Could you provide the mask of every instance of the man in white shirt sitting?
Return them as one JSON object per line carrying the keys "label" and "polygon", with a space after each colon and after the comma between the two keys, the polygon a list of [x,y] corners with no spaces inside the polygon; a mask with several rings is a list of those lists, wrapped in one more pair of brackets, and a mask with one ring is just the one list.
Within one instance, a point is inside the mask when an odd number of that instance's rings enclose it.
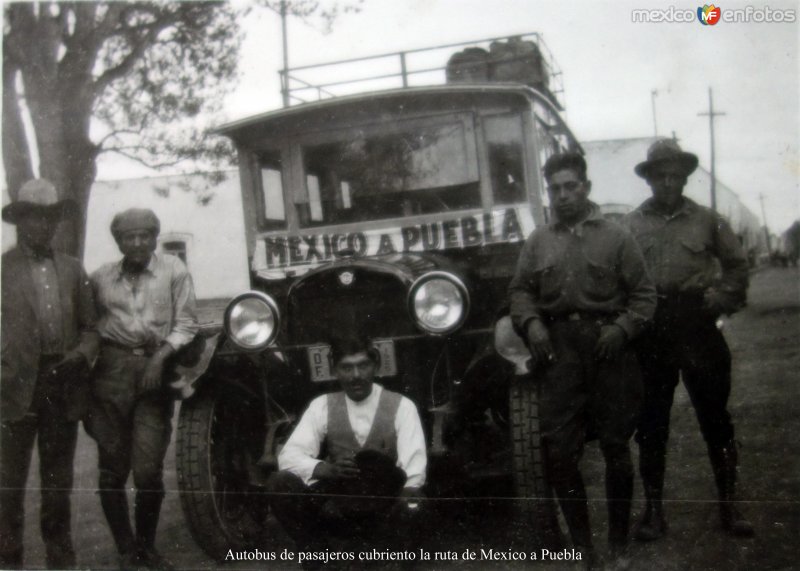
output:
{"label": "man in white shirt sitting", "polygon": [[343,391],[318,396],[311,402],[279,456],[279,471],[270,479],[270,489],[275,495],[272,502],[274,513],[297,545],[298,551],[316,550],[325,544],[328,529],[334,521],[377,527],[400,508],[412,505],[425,481],[427,460],[425,439],[417,409],[412,401],[373,382],[379,363],[379,355],[368,339],[351,336],[331,341],[331,358],[334,371]]}

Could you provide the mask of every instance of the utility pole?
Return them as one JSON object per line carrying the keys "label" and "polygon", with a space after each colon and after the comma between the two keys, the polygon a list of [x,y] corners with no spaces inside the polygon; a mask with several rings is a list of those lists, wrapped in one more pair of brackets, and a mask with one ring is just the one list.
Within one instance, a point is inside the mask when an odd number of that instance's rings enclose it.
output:
{"label": "utility pole", "polygon": [[762,216],[766,241],[767,251],[768,254],[771,254],[772,250],[771,245],[771,240],[766,217],[764,203],[764,195],[759,193],[760,205],[761,203]]}
{"label": "utility pole", "polygon": [[713,99],[711,86],[709,88],[709,108],[708,112],[704,112],[698,113],[698,116],[708,116],[709,118],[711,153],[710,173],[711,177],[711,185],[710,189],[711,197],[711,209],[717,211],[716,196],[715,156],[714,122],[714,117],[726,115],[724,112],[715,112],[713,106]]}
{"label": "utility pole", "polygon": [[282,26],[283,57],[282,84],[281,88],[283,103],[283,107],[288,107],[290,102],[289,87],[288,43],[287,26],[287,0],[281,0],[280,7],[280,14]]}
{"label": "utility pole", "polygon": [[655,99],[658,94],[658,90],[654,89],[651,92],[651,97],[652,111],[654,131],[654,136],[657,137],[658,135],[657,125],[656,112],[656,106]]}

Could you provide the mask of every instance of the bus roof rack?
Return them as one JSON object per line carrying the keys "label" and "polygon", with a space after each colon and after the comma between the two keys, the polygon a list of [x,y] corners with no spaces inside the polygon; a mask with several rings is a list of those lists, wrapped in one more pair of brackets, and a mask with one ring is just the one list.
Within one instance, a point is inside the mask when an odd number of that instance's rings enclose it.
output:
{"label": "bus roof rack", "polygon": [[468,41],[373,55],[294,67],[279,71],[284,107],[340,96],[380,90],[457,83],[513,83],[530,85],[542,93],[560,110],[564,109],[563,74],[539,32],[521,34]]}

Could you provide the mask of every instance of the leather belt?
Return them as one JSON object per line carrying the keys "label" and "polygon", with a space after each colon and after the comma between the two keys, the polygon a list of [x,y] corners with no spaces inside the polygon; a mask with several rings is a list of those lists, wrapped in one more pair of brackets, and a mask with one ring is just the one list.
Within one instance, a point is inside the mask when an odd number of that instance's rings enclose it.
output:
{"label": "leather belt", "polygon": [[608,323],[611,322],[617,318],[617,314],[613,314],[581,311],[576,311],[570,313],[548,316],[547,320],[550,322],[577,321],[592,321],[604,323]]}
{"label": "leather belt", "polygon": [[136,356],[146,357],[150,357],[158,350],[159,346],[150,344],[132,347],[109,339],[102,339],[102,346],[109,347],[129,353]]}

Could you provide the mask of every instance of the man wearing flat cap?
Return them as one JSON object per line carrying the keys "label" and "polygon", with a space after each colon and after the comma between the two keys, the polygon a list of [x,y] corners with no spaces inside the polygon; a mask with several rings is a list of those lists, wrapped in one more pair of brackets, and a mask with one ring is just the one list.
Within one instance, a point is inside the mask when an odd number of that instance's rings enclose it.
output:
{"label": "man wearing flat cap", "polygon": [[76,205],[68,200],[59,201],[56,188],[45,179],[27,181],[20,189],[17,200],[2,209],[2,219],[17,226],[18,245],[2,256],[2,370],[0,377],[0,569],[23,568],[24,493],[34,442],[38,442],[41,483],[41,530],[46,550],[46,561],[49,568],[62,569],[73,568],[76,563],[70,531],[70,495],[73,483],[73,463],[78,431],[78,420],[83,416],[88,399],[88,372],[98,350],[94,301],[88,277],[77,259],[52,251],[51,242],[59,222]]}
{"label": "man wearing flat cap", "polygon": [[[379,354],[367,337],[349,334],[331,339],[331,362],[342,391],[319,396],[311,402],[277,459],[281,470],[272,476],[269,484],[274,496],[272,505],[277,517],[287,532],[296,542],[298,551],[324,551],[327,535],[333,527],[346,524],[379,530],[390,521],[397,525],[399,520],[390,516],[401,514],[410,501],[412,505],[425,481],[427,460],[425,440],[416,406],[408,399],[373,382],[379,363]],[[306,567],[314,567],[314,562],[307,562]],[[399,533],[395,527],[391,536]]]}
{"label": "man wearing flat cap", "polygon": [[[111,232],[123,255],[122,260],[101,266],[92,276],[99,313],[98,331],[101,337],[101,350],[94,377],[93,398],[88,425],[89,432],[97,442],[99,454],[99,484],[101,504],[116,544],[122,569],[147,568],[168,569],[172,565],[155,550],[155,537],[164,492],[163,479],[163,460],[170,439],[173,398],[165,384],[165,364],[168,358],[191,341],[198,329],[195,313],[195,298],[191,276],[178,257],[155,253],[160,226],[159,220],[150,209],[130,209],[116,215],[111,224]],[[131,526],[125,484],[131,471],[136,490],[135,507],[135,535]]]}
{"label": "man wearing flat cap", "polygon": [[688,176],[697,168],[698,160],[694,154],[682,151],[676,141],[664,139],[655,142],[648,151],[647,160],[635,166],[635,173],[645,179],[653,195],[625,218],[625,223],[641,247],[658,292],[658,305],[652,326],[640,337],[638,349],[645,389],[644,408],[636,436],[640,450],[640,471],[647,501],[646,510],[636,534],[637,539],[648,541],[660,538],[668,530],[662,503],[670,411],[679,374],[691,398],[709,454],[718,490],[722,529],[735,536],[753,536],[753,528],[737,509],[735,499],[737,460],[733,423],[726,407],[731,387],[731,356],[724,338],[716,323],[720,315],[733,313],[745,305],[748,282],[748,268],[745,255],[729,224],[715,212],[698,204],[682,195]]}

